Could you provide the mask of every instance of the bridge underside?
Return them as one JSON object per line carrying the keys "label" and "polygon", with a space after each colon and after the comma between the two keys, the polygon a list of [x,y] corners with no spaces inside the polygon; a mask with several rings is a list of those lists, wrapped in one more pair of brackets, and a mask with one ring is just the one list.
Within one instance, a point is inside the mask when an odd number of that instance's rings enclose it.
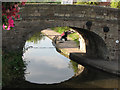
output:
{"label": "bridge underside", "polygon": [[96,58],[97,60],[97,58],[106,60],[110,58],[109,57],[108,58],[106,53],[108,53],[108,51],[104,41],[101,37],[96,34],[95,33],[85,29],[73,27],[70,27],[75,30],[79,33],[81,34],[85,41],[86,45],[86,57],[91,58]]}

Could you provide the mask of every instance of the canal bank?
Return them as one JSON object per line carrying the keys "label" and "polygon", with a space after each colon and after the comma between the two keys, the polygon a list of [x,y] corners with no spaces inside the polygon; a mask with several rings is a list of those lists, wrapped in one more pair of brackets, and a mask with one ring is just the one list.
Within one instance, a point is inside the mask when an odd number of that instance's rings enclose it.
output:
{"label": "canal bank", "polygon": [[119,64],[118,61],[110,61],[99,59],[93,58],[91,59],[86,57],[85,54],[86,53],[83,53],[80,51],[75,43],[75,41],[73,41],[69,38],[67,39],[69,40],[62,43],[55,43],[55,38],[53,37],[58,36],[60,36],[60,34],[52,30],[48,29],[47,30],[43,30],[42,33],[43,33],[51,39],[53,40],[53,43],[58,51],[64,54],[72,60],[77,62],[77,63],[81,64],[85,66],[86,65],[102,70],[107,72],[113,74],[120,76],[120,72],[119,68],[120,68],[118,64]]}

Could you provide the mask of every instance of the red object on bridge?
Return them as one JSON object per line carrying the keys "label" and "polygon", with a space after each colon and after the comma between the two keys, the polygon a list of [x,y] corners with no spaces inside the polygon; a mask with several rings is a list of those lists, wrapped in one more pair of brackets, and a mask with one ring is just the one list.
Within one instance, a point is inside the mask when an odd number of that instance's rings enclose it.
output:
{"label": "red object on bridge", "polygon": [[106,2],[100,2],[100,4],[98,5],[103,6],[110,6],[110,4],[111,0],[107,0]]}

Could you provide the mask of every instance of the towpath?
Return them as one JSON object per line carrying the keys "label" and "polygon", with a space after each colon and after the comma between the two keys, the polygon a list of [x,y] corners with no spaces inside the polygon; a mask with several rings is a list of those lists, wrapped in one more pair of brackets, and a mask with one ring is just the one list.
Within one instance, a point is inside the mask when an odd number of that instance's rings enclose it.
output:
{"label": "towpath", "polygon": [[70,55],[68,54],[72,53],[82,53],[82,52],[79,48],[76,42],[74,41],[73,41],[69,36],[67,41],[62,41],[61,43],[60,38],[60,36],[61,34],[52,30],[48,29],[44,30],[41,32],[43,33],[51,39],[52,39],[56,36],[58,36],[58,39],[56,45],[57,43],[57,48],[58,48],[65,53],[66,51],[66,54]]}

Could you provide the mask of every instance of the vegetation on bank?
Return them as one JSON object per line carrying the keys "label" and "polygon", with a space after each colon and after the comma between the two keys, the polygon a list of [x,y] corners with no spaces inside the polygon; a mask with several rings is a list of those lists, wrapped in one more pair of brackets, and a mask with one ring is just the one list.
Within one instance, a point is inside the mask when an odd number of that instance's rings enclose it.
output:
{"label": "vegetation on bank", "polygon": [[78,71],[78,63],[74,62],[75,61],[70,60],[70,64],[69,67],[73,69],[75,73]]}
{"label": "vegetation on bank", "polygon": [[18,87],[18,86],[24,79],[24,73],[26,69],[26,64],[22,59],[22,53],[18,53],[17,51],[17,53],[15,52],[5,53],[5,51],[2,55],[2,86],[5,87]]}
{"label": "vegetation on bank", "polygon": [[32,42],[36,44],[39,42],[37,41],[40,41],[43,37],[44,39],[44,35],[40,32],[37,33],[35,33],[32,37],[28,38],[30,39],[26,41],[28,42]]}

